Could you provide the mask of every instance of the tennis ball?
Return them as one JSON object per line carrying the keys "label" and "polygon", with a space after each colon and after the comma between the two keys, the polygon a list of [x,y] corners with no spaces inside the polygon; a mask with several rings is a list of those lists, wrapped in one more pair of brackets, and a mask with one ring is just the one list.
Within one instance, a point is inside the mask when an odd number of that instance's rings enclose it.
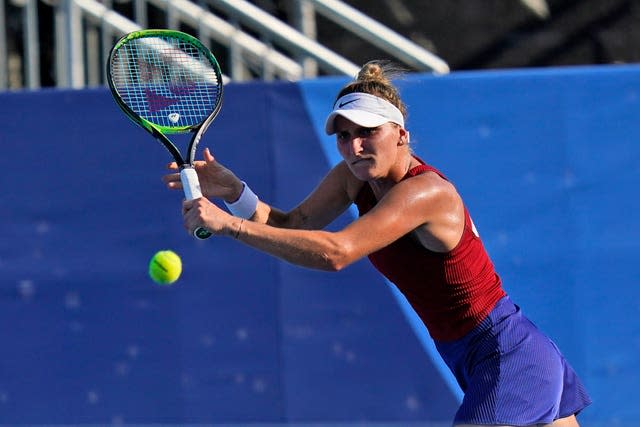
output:
{"label": "tennis ball", "polygon": [[174,252],[170,250],[163,250],[157,252],[151,259],[149,265],[149,274],[153,281],[161,285],[169,285],[175,282],[179,278],[182,271],[182,263],[180,257]]}

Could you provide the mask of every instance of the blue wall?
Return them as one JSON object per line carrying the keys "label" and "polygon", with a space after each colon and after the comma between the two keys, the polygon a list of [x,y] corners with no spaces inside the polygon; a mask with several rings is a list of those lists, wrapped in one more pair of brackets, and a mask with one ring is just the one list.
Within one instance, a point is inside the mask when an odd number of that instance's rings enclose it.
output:
{"label": "blue wall", "polygon": [[[169,158],[160,145],[124,118],[105,89],[0,93],[1,190],[0,243],[0,424],[35,423],[173,423],[367,421],[448,421],[455,411],[460,394],[433,351],[432,345],[401,297],[363,260],[338,274],[316,272],[281,263],[226,238],[197,242],[181,229],[180,193],[166,191],[160,179]],[[633,256],[640,247],[637,188],[640,181],[640,66],[455,73],[447,76],[411,75],[399,84],[411,112],[408,124],[416,152],[448,175],[463,196],[508,291],[528,316],[555,340],[586,383],[595,401],[581,416],[582,425],[631,423],[640,418],[640,405],[633,388],[640,380],[636,367],[640,359],[640,294]],[[337,160],[332,139],[321,134],[322,122],[344,78],[327,78],[299,83],[229,84],[222,111],[201,142],[252,186],[262,199],[285,209],[294,206]],[[176,286],[158,287],[146,275],[147,260],[156,250],[171,248],[182,256],[185,271]],[[330,227],[340,227],[351,216],[351,211]]]}

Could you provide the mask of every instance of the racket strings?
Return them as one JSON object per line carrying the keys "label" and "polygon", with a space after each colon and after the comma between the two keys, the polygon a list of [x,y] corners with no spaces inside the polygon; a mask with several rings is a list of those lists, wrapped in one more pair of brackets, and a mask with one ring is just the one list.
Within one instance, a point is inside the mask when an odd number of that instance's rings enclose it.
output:
{"label": "racket strings", "polygon": [[133,39],[122,45],[112,57],[111,68],[114,86],[123,100],[136,114],[157,125],[167,128],[179,128],[197,126],[214,111],[221,95],[219,75],[208,57],[196,46],[182,39],[171,37],[153,36]]}

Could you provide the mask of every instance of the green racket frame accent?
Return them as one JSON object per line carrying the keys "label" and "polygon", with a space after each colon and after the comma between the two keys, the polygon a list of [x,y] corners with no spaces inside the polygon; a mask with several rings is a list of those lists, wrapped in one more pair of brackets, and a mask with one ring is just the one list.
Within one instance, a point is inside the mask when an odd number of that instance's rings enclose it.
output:
{"label": "green racket frame accent", "polygon": [[157,137],[163,138],[157,135],[157,131],[166,134],[175,134],[191,132],[199,127],[201,123],[191,125],[175,126],[166,126],[157,124],[145,119],[136,113],[126,104],[117,88],[114,85],[111,67],[114,55],[120,48],[133,40],[152,37],[171,38],[182,40],[197,48],[202,55],[207,58],[211,65],[218,81],[220,82],[218,98],[213,116],[214,118],[221,106],[222,92],[222,74],[219,63],[215,57],[203,43],[195,37],[183,32],[165,29],[146,29],[129,33],[118,40],[111,51],[107,64],[108,83],[112,92],[118,96],[114,97],[118,104],[131,120],[143,127]]}

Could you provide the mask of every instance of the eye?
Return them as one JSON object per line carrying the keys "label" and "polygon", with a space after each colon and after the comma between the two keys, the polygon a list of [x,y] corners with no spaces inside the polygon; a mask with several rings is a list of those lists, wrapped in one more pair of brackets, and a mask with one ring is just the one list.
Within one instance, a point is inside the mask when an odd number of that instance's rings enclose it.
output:
{"label": "eye", "polygon": [[336,133],[336,137],[339,142],[342,142],[349,139],[349,133],[345,131],[341,131]]}
{"label": "eye", "polygon": [[376,132],[378,128],[367,128],[363,127],[358,130],[358,133],[360,137],[368,137],[376,133]]}

